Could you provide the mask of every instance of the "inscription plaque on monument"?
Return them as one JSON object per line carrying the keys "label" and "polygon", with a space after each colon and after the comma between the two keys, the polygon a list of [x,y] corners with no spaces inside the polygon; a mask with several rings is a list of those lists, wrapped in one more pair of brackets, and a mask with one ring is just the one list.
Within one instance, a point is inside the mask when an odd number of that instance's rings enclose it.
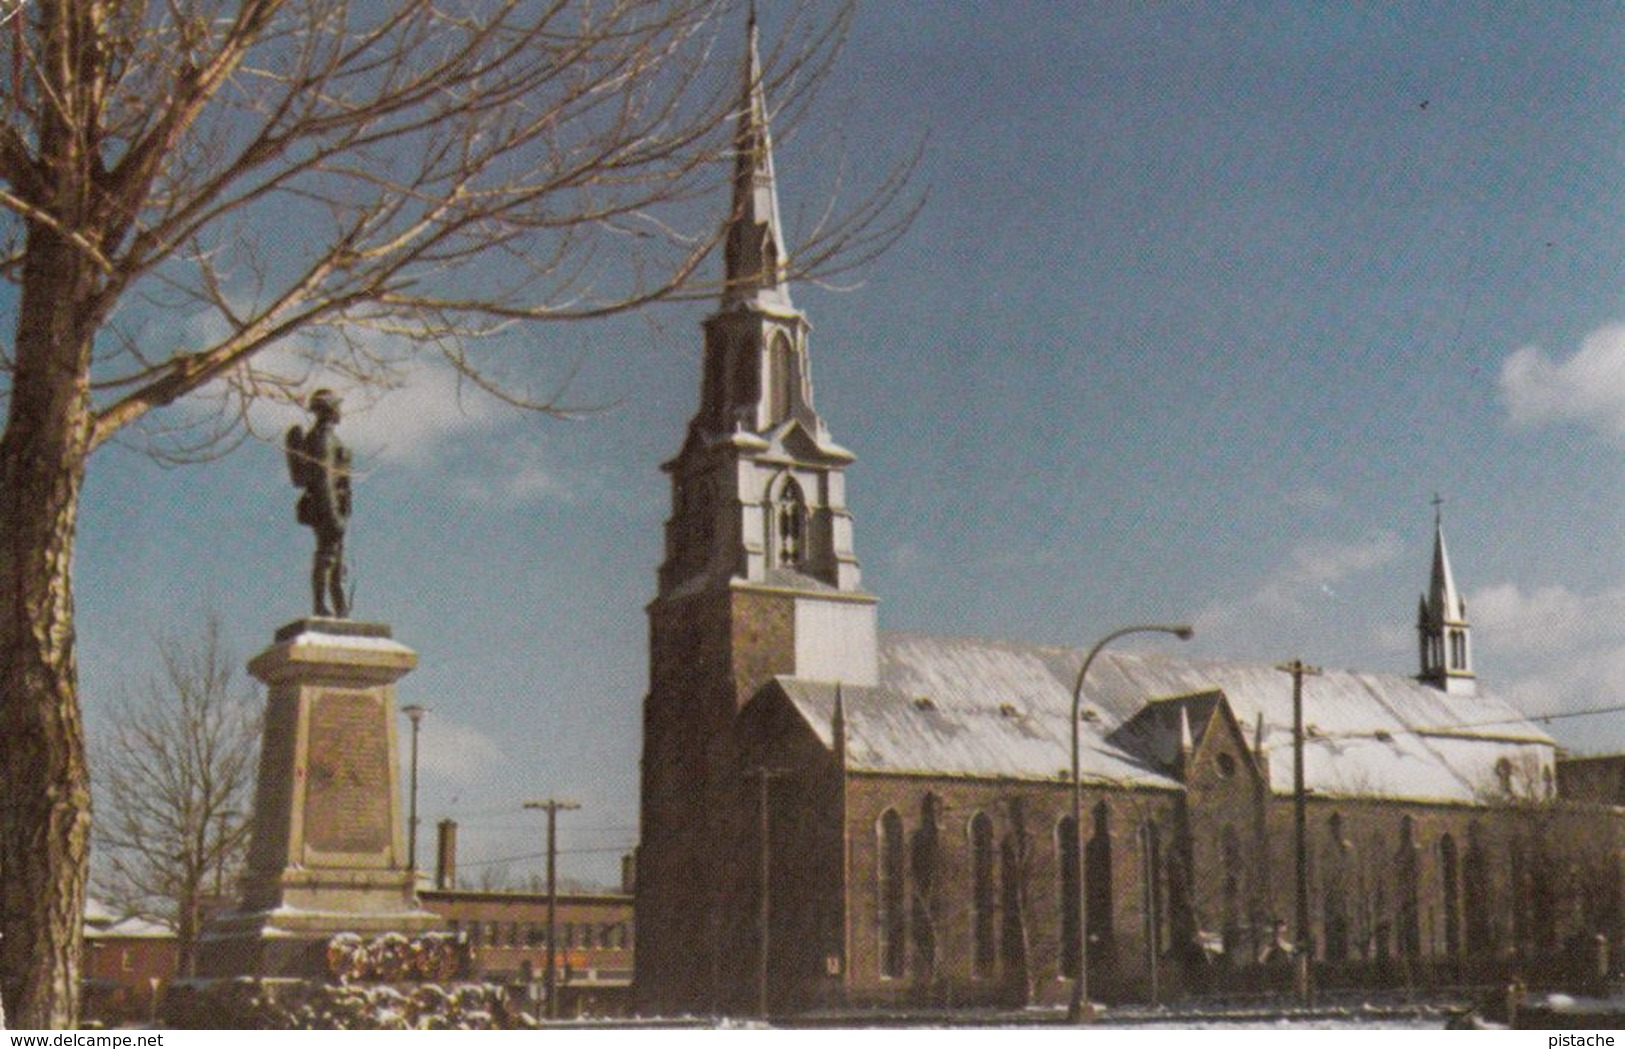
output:
{"label": "inscription plaque on monument", "polygon": [[318,695],[310,708],[308,773],[304,821],[308,848],[328,853],[379,853],[391,847],[390,764],[386,737],[378,731],[382,699],[376,693],[326,690]]}

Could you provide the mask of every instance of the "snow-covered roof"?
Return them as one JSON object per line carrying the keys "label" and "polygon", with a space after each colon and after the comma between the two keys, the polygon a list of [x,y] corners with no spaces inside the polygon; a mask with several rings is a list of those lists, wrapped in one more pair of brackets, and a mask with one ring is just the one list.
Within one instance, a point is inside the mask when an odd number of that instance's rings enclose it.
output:
{"label": "snow-covered roof", "polygon": [[[833,746],[832,728],[836,694],[840,693],[845,728],[847,769],[864,771],[1070,781],[1071,743],[1068,732],[1069,708],[1039,703],[1021,704],[1000,700],[941,699],[888,686],[853,686],[780,677],[776,681],[824,746]],[[1180,783],[1092,733],[1083,735],[1079,766],[1085,779],[1172,790],[1180,789]]]}
{"label": "snow-covered roof", "polygon": [[121,916],[96,897],[88,897],[85,904],[85,936],[92,939],[103,938],[161,938],[175,936],[174,930],[160,923],[136,916]]}
{"label": "snow-covered roof", "polygon": [[[1084,655],[1081,649],[1010,642],[882,633],[879,687],[841,686],[849,768],[858,770],[1063,780],[1069,776],[1071,691]],[[1496,788],[1501,767],[1550,769],[1555,748],[1551,738],[1505,701],[1480,687],[1476,695],[1451,695],[1404,675],[1325,670],[1304,685],[1306,785],[1317,794],[1455,802],[1473,802]],[[1149,701],[1221,691],[1251,744],[1260,718],[1274,791],[1291,791],[1292,680],[1272,664],[1192,659],[1162,652],[1106,651],[1092,665],[1084,691],[1082,770],[1085,779],[1179,790],[1166,765],[1173,741],[1121,730]],[[831,745],[836,684],[780,677],[777,683],[824,745]]]}

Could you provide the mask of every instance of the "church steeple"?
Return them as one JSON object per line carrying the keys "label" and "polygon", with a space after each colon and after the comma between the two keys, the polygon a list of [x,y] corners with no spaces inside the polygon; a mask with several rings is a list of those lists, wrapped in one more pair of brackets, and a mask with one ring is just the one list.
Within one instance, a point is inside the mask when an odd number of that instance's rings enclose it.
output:
{"label": "church steeple", "polygon": [[734,175],[732,211],[725,239],[725,283],[724,306],[747,306],[778,311],[793,310],[786,279],[784,241],[779,212],[768,111],[759,53],[758,30],[753,8],[748,27],[748,51],[740,109],[734,141]]}
{"label": "church steeple", "polygon": [[[781,678],[864,687],[879,683],[876,598],[862,589],[843,472],[855,457],[835,443],[814,408],[808,350],[809,323],[791,301],[755,19],[751,21],[735,140],[731,207],[721,222],[723,288],[716,310],[703,322],[704,352],[698,405],[679,453],[662,467],[672,478],[672,502],[656,596],[650,604],[650,689],[644,704],[636,987],[642,1007],[651,1013],[711,1009],[749,981],[739,970],[754,948],[731,934],[741,890],[757,884],[755,864],[739,861],[726,845],[743,839],[756,820],[742,799],[734,743],[738,713]],[[845,721],[844,702],[838,701],[833,720]]]}
{"label": "church steeple", "polygon": [[724,287],[717,310],[704,322],[705,346],[700,402],[681,453],[665,467],[674,477],[674,507],[667,528],[667,556],[660,573],[662,594],[718,585],[728,580],[855,593],[861,592],[842,471],[855,457],[835,442],[814,407],[808,350],[809,323],[790,298],[755,15],[750,22],[735,142],[732,206],[724,223]]}
{"label": "church steeple", "polygon": [[1420,598],[1417,623],[1421,669],[1418,678],[1449,693],[1472,694],[1475,690],[1475,675],[1472,668],[1470,630],[1465,603],[1455,583],[1442,528],[1442,500],[1436,499],[1435,535],[1429,589]]}

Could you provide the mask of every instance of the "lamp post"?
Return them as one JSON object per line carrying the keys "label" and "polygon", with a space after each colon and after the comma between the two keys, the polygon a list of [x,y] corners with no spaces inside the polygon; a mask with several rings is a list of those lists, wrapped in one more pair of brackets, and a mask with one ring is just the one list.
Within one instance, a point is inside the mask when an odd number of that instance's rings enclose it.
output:
{"label": "lamp post", "polygon": [[1081,734],[1080,729],[1083,684],[1093,661],[1108,644],[1124,636],[1139,633],[1163,633],[1186,641],[1194,636],[1193,627],[1182,624],[1146,624],[1120,628],[1100,639],[1088,653],[1081,667],[1073,690],[1071,720],[1071,753],[1072,809],[1075,863],[1077,867],[1076,890],[1077,929],[1075,947],[1078,969],[1069,1010],[1069,1021],[1078,1024],[1088,1019],[1087,990],[1088,941],[1087,926],[1087,895],[1085,883],[1084,842],[1082,823]]}
{"label": "lamp post", "polygon": [[402,707],[400,711],[410,719],[412,730],[410,762],[410,778],[408,836],[408,856],[413,888],[416,892],[416,852],[418,823],[418,780],[420,723],[428,708],[413,704]]}

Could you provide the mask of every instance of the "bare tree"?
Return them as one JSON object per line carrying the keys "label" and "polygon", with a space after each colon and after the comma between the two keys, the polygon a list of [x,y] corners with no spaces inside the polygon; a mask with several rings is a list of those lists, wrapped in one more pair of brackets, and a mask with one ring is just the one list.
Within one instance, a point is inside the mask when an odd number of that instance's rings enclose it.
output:
{"label": "bare tree", "polygon": [[[739,92],[731,46],[717,63],[717,29],[738,24],[726,0],[34,0],[14,5],[0,38],[0,275],[17,285],[14,344],[0,353],[7,416],[0,442],[0,805],[0,990],[23,1027],[73,1025],[91,808],[76,680],[71,565],[80,493],[92,452],[118,437],[181,458],[220,449],[256,397],[293,398],[315,374],[362,383],[397,383],[401,366],[426,355],[445,362],[468,382],[521,406],[559,411],[547,391],[479,365],[474,344],[516,321],[554,322],[602,316],[690,293],[721,223],[694,202],[721,200]],[[835,272],[883,250],[912,213],[894,206],[901,182],[889,178],[847,212],[817,221],[788,261],[788,276]],[[794,113],[810,99],[848,22],[844,6],[828,18],[797,9],[763,67],[774,103]],[[286,348],[273,368],[264,350]]]}
{"label": "bare tree", "polygon": [[254,689],[234,681],[234,659],[221,643],[219,618],[210,615],[201,634],[190,638],[165,637],[158,644],[161,669],[121,704],[105,737],[92,743],[101,809],[95,824],[98,890],[120,909],[162,921],[177,931],[180,973],[194,974],[203,898],[233,882],[246,850],[260,722]]}

